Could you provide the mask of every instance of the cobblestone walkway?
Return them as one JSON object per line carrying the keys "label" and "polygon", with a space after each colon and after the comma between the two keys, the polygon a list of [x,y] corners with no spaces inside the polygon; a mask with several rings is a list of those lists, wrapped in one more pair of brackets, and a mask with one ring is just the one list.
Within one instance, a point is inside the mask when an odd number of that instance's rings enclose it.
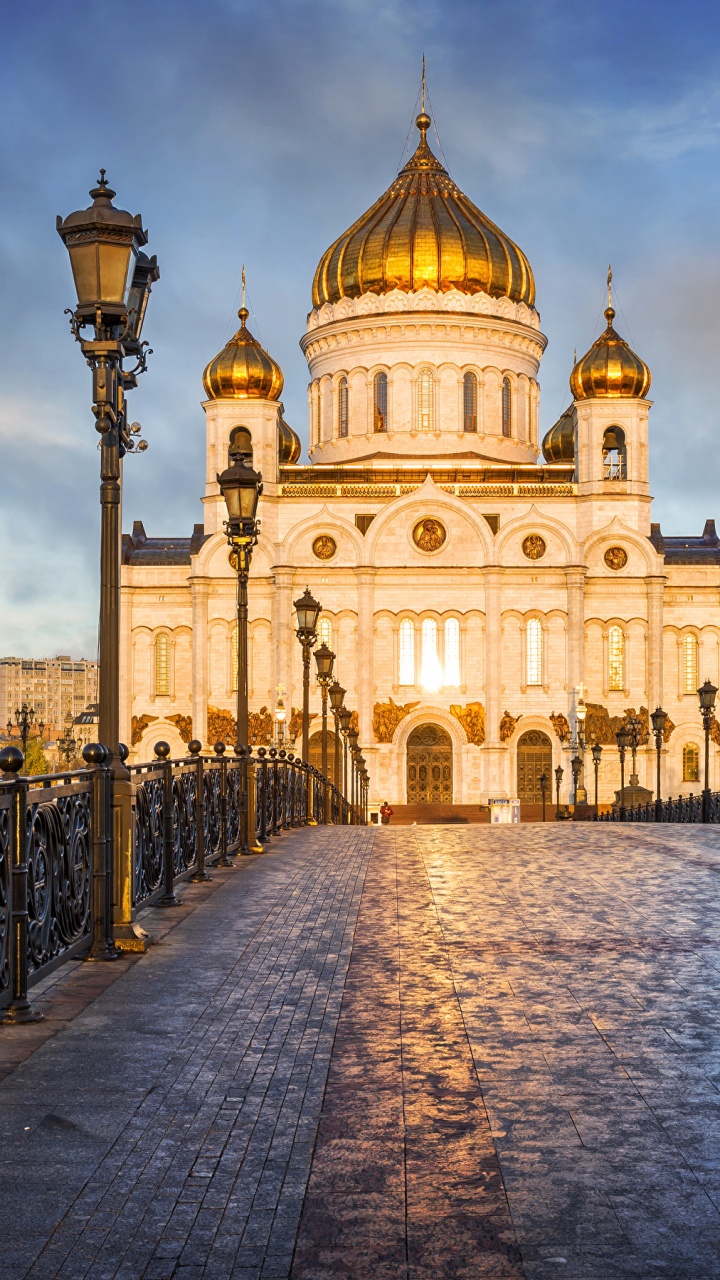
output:
{"label": "cobblestone walkway", "polygon": [[0,1275],[3,1280],[343,1280],[559,1280],[718,1280],[720,1269],[720,836],[714,829],[545,825],[508,829],[431,827],[295,832],[275,844],[267,857],[247,861],[174,929],[0,1082]]}

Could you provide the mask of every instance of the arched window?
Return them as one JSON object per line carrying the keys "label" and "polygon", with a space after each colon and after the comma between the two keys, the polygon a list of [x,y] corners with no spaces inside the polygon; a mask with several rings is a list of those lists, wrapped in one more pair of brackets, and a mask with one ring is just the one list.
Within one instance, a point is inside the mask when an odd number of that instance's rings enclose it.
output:
{"label": "arched window", "polygon": [[693,743],[686,743],[683,748],[683,781],[699,782],[699,749],[697,745]]}
{"label": "arched window", "polygon": [[624,480],[626,476],[626,459],[625,436],[623,430],[619,427],[615,426],[606,429],[603,438],[603,479],[608,480]]}
{"label": "arched window", "polygon": [[512,431],[512,417],[511,384],[509,378],[504,377],[502,387],[502,434],[506,437],[511,437]]}
{"label": "arched window", "polygon": [[477,432],[478,427],[477,418],[478,390],[478,382],[476,374],[472,372],[466,372],[463,379],[463,428],[465,432]]}
{"label": "arched window", "polygon": [[238,686],[238,629],[236,624],[232,630],[231,643],[231,656],[230,660],[231,666],[231,687],[233,692],[237,692]]}
{"label": "arched window", "polygon": [[383,433],[387,431],[388,382],[387,373],[380,372],[375,375],[374,382],[374,432]]}
{"label": "arched window", "polygon": [[340,380],[339,386],[338,407],[338,433],[340,437],[346,437],[348,434],[348,382],[347,378],[343,376]]}
{"label": "arched window", "polygon": [[620,691],[624,689],[624,633],[620,626],[615,625],[610,628],[608,634],[608,690],[613,691]]}
{"label": "arched window", "polygon": [[452,618],[445,623],[444,634],[444,685],[459,686],[461,682],[460,659],[460,625],[458,619]]}
{"label": "arched window", "polygon": [[698,643],[697,638],[693,633],[688,633],[682,639],[682,688],[683,694],[696,694],[698,686]]}
{"label": "arched window", "polygon": [[232,429],[230,433],[228,453],[230,464],[237,459],[243,459],[247,461],[252,465],[253,453],[252,439],[250,431],[245,427],[239,426]]}
{"label": "arched window", "polygon": [[155,639],[155,696],[170,696],[170,647],[169,636],[165,633],[160,633]]}
{"label": "arched window", "polygon": [[426,619],[422,621],[421,636],[421,683],[426,690],[438,690],[442,683],[442,673],[438,657],[437,638],[437,622],[432,619]]}
{"label": "arched window", "polygon": [[321,645],[326,644],[328,648],[332,650],[333,644],[333,626],[332,621],[329,617],[321,616],[317,625],[318,643]]}
{"label": "arched window", "polygon": [[535,617],[528,621],[526,628],[526,685],[531,686],[542,686],[543,652],[543,635],[541,621]]}
{"label": "arched window", "polygon": [[425,369],[418,374],[418,429],[424,431],[432,431],[434,424],[433,404],[434,392],[434,378],[431,370]]}
{"label": "arched window", "polygon": [[398,684],[403,685],[414,685],[415,681],[415,628],[411,619],[405,619],[400,623],[399,634],[399,663]]}

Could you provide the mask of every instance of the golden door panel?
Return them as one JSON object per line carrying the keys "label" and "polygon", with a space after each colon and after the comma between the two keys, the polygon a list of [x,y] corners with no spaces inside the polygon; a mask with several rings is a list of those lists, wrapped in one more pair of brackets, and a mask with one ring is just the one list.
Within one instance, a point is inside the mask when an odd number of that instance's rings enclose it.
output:
{"label": "golden door panel", "polygon": [[552,798],[552,746],[549,738],[542,732],[533,730],[521,735],[517,745],[517,795],[522,803],[541,803],[542,795],[539,780],[543,773],[548,777],[547,796]]}
{"label": "golden door panel", "polygon": [[407,803],[453,803],[453,765],[452,744],[448,734],[436,725],[420,725],[410,736],[407,747]]}

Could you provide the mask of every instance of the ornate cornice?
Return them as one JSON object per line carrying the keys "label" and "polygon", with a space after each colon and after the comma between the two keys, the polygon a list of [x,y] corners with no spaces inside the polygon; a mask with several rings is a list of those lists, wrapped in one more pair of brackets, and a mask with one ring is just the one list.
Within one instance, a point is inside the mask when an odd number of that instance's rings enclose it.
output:
{"label": "ornate cornice", "polygon": [[467,294],[458,290],[438,291],[424,288],[412,293],[396,289],[384,294],[366,293],[356,298],[345,297],[334,303],[327,303],[309,313],[307,325],[309,331],[336,321],[362,317],[410,313],[429,312],[484,316],[492,316],[521,323],[539,331],[540,317],[536,309],[523,302],[514,302],[506,296],[494,297],[482,292]]}

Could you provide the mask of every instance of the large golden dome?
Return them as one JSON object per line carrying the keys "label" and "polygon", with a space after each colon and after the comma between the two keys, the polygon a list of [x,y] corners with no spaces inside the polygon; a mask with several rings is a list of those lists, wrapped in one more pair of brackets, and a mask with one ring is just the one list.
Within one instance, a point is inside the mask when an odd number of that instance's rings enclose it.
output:
{"label": "large golden dome", "polygon": [[240,328],[222,350],[207,366],[203,375],[203,384],[209,399],[250,398],[278,400],[282,391],[284,380],[280,367],[257,341],[246,327],[249,311],[243,306],[238,313],[241,323]]}
{"label": "large golden dome", "polygon": [[534,305],[535,289],[531,268],[523,252],[462,193],[429,148],[426,136],[431,120],[423,111],[415,120],[421,136],[417,149],[386,193],[325,252],[318,266],[313,285],[313,306],[371,292],[381,294],[396,289],[411,293],[424,287],[444,292],[454,289],[471,294],[482,292]]}
{"label": "large golden dome", "polygon": [[646,396],[651,384],[651,375],[648,367],[620,336],[613,327],[614,310],[610,304],[604,313],[607,321],[607,328],[590,349],[575,365],[570,377],[570,388],[576,400],[600,397],[627,397],[642,398]]}

